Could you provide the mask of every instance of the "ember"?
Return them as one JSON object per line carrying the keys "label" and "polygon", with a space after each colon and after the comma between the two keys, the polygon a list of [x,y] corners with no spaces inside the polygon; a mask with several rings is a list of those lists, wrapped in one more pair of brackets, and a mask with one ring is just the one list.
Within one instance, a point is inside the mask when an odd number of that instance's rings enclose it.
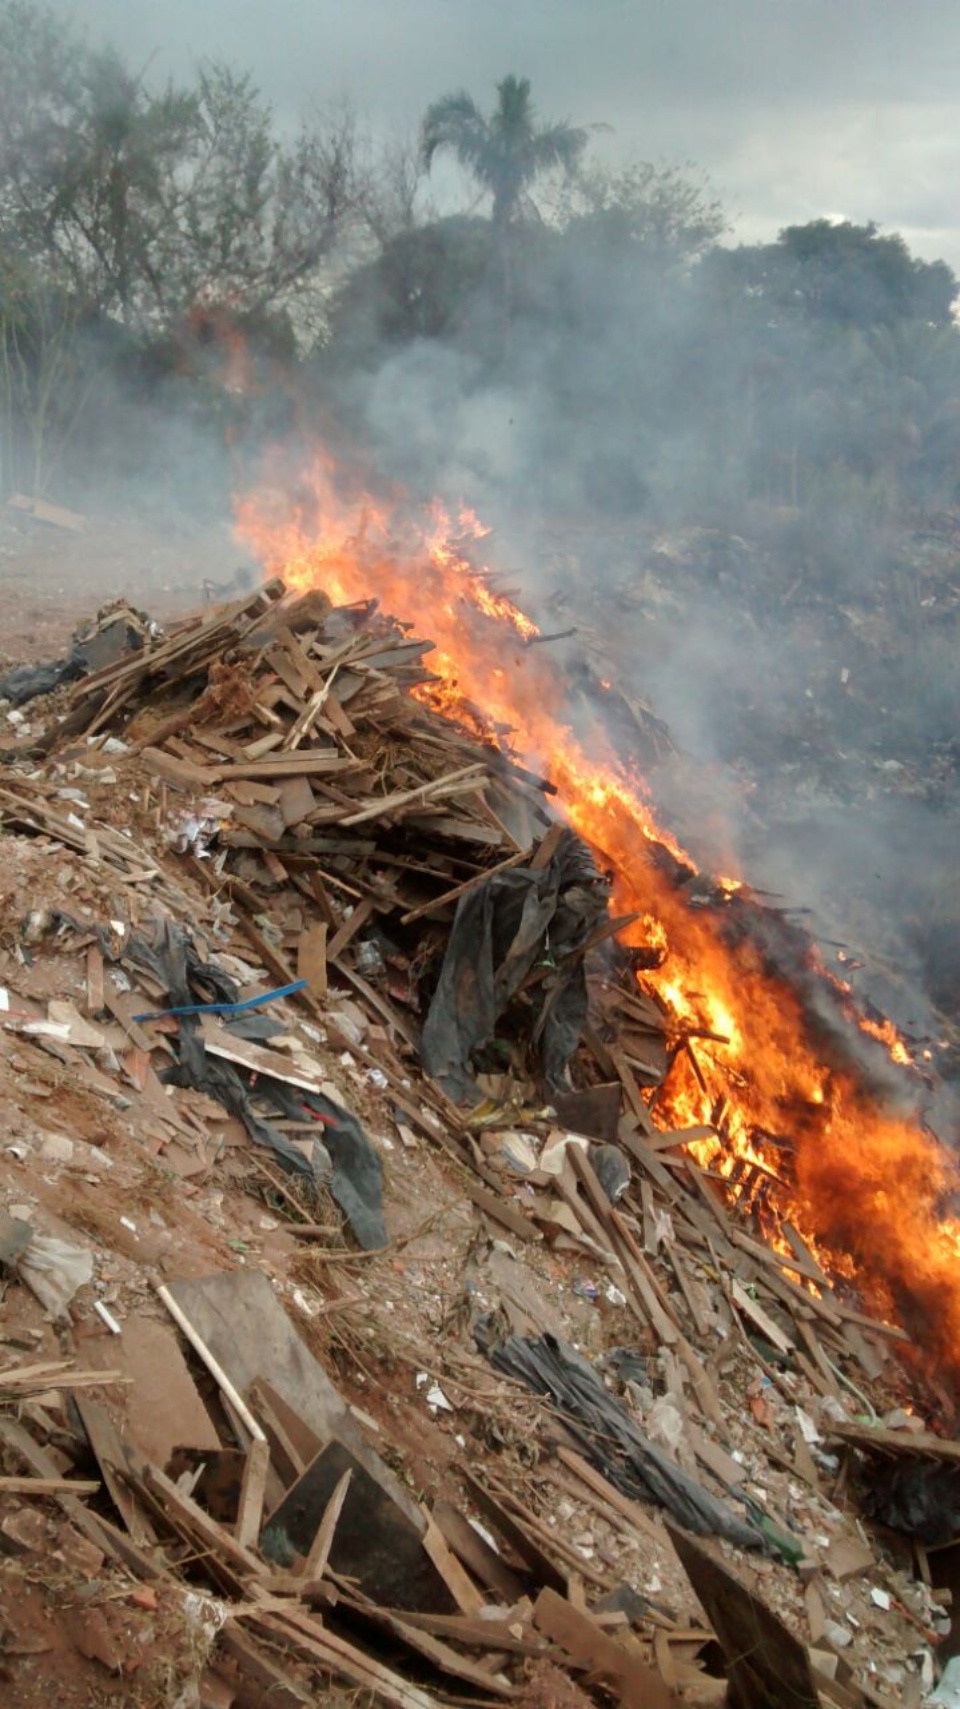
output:
{"label": "ember", "polygon": [[[825,1049],[821,1030],[793,980],[771,968],[746,919],[735,934],[728,929],[731,910],[757,909],[736,879],[720,879],[721,905],[692,908],[685,893],[695,865],[654,818],[645,787],[600,732],[571,729],[562,680],[545,651],[522,645],[537,628],[468,556],[484,533],[470,512],[453,525],[438,507],[418,532],[366,497],[344,501],[330,460],[319,454],[292,500],[280,485],[255,493],[237,504],[238,532],[265,566],[300,591],[320,586],[339,602],[375,596],[416,632],[434,639],[433,680],[416,691],[439,712],[461,719],[552,779],[564,818],[614,871],[613,912],[637,917],[620,934],[625,947],[661,952],[644,958],[637,982],[668,1006],[678,1045],[656,1103],[656,1117],[665,1127],[706,1126],[713,1135],[697,1142],[699,1160],[728,1178],[744,1163],[763,1174],[762,1218],[799,1224],[833,1273],[852,1277],[875,1311],[908,1322],[933,1362],[956,1375],[960,1369],[960,1224],[943,1211],[960,1180],[952,1157],[914,1118],[890,1113],[887,1099],[869,1087],[852,1050]],[[890,1024],[862,1018],[842,994],[843,1012],[897,1064],[906,1066],[910,1055]]]}

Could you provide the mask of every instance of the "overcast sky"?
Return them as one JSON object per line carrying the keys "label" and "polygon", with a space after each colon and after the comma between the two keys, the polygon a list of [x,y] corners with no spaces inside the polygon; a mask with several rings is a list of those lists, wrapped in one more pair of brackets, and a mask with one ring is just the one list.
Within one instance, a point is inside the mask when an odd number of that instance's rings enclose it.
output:
{"label": "overcast sky", "polygon": [[93,34],[109,38],[140,62],[153,58],[154,73],[188,73],[202,57],[224,58],[253,72],[281,115],[294,117],[312,103],[349,97],[378,131],[414,127],[430,99],[462,85],[487,106],[495,80],[509,71],[530,77],[544,118],[608,122],[615,131],[600,144],[605,156],[618,149],[656,159],[692,161],[707,170],[740,236],[750,240],[772,236],[781,226],[829,213],[900,230],[917,252],[930,259],[943,256],[960,271],[960,0],[55,0]]}

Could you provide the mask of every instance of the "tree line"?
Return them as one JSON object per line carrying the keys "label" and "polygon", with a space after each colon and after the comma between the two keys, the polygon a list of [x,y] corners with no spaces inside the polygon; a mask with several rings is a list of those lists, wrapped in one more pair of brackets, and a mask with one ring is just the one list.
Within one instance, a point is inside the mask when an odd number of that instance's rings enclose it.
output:
{"label": "tree line", "polygon": [[[946,263],[918,260],[896,233],[824,219],[785,229],[773,243],[732,246],[723,209],[695,170],[632,160],[605,166],[595,145],[602,125],[542,121],[528,80],[506,75],[486,109],[461,90],[431,104],[416,139],[376,144],[350,109],[321,112],[285,135],[248,74],[205,64],[189,84],[157,84],[113,49],[92,45],[32,0],[0,0],[0,490],[67,488],[102,463],[149,454],[148,415],[185,416],[224,439],[277,429],[308,401],[324,407],[351,379],[414,347],[463,354],[474,386],[505,388],[542,400],[541,455],[571,469],[578,503],[620,514],[735,520],[750,503],[876,525],[893,512],[954,505],[960,495],[960,340],[953,317],[959,284]],[[445,154],[463,169],[464,210],[438,209],[431,168]]]}

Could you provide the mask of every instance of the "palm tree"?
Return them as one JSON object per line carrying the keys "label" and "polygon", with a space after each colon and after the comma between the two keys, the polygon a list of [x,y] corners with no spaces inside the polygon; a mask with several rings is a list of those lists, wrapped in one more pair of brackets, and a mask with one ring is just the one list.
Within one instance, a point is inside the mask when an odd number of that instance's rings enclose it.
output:
{"label": "palm tree", "polygon": [[531,99],[530,80],[510,75],[496,85],[498,100],[493,113],[487,118],[465,91],[450,94],[431,104],[424,118],[422,129],[422,157],[428,171],[438,151],[450,151],[493,199],[492,223],[501,236],[518,219],[534,180],[555,169],[569,174],[577,165],[588,140],[588,130],[563,123],[539,126]]}

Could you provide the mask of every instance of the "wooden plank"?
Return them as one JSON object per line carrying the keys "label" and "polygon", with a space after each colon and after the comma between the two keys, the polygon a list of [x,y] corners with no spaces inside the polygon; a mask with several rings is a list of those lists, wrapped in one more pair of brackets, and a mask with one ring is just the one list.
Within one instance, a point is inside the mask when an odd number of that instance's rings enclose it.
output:
{"label": "wooden plank", "polygon": [[236,1539],[244,1548],[253,1549],[259,1536],[262,1519],[268,1475],[270,1470],[270,1446],[264,1435],[251,1441],[247,1452],[241,1485],[236,1527]]}
{"label": "wooden plank", "polygon": [[447,1502],[438,1501],[434,1507],[432,1516],[453,1553],[480,1583],[484,1585],[506,1606],[513,1606],[525,1593],[526,1583],[459,1511]]}
{"label": "wooden plank", "polygon": [[306,980],[308,988],[317,1000],[323,1000],[327,992],[327,943],[328,927],[323,921],[310,926],[301,934],[297,947],[297,976]]}
{"label": "wooden plank", "polygon": [[300,1579],[305,1591],[322,1579],[326,1570],[335,1531],[347,1494],[353,1474],[352,1468],[348,1466],[337,1483],[327,1503],[320,1523],[306,1559]]}
{"label": "wooden plank", "polygon": [[[257,1623],[274,1642],[279,1638],[308,1655],[326,1669],[347,1680],[353,1685],[381,1697],[395,1709],[439,1709],[437,1700],[421,1688],[410,1684],[398,1674],[365,1654],[344,1639],[293,1610],[282,1615],[266,1614]],[[272,1705],[273,1697],[265,1699]]]}
{"label": "wooden plank", "polygon": [[578,1478],[582,1484],[603,1507],[614,1512],[634,1530],[641,1530],[660,1545],[663,1541],[662,1527],[640,1502],[628,1498],[577,1453],[561,1444],[555,1448],[556,1459]]}
{"label": "wooden plank", "polygon": [[411,910],[401,916],[400,923],[404,927],[459,901],[461,897],[467,894],[492,877],[521,864],[527,859],[527,851],[520,850],[494,866],[484,869],[454,888],[443,893],[434,899]]}
{"label": "wooden plank", "polygon": [[104,1010],[104,966],[102,953],[96,944],[89,944],[86,952],[87,988],[87,1011],[92,1016],[98,1016]]}
{"label": "wooden plank", "polygon": [[439,1526],[429,1512],[424,1510],[425,1527],[422,1544],[446,1584],[454,1601],[463,1614],[470,1615],[478,1613],[484,1605],[484,1601],[447,1542]]}
{"label": "wooden plank", "polygon": [[659,1673],[618,1643],[586,1614],[549,1588],[545,1588],[539,1596],[533,1610],[534,1625],[562,1650],[576,1668],[588,1675],[590,1681],[601,1684],[613,1692],[624,1709],[673,1709],[680,1701],[667,1686]]}
{"label": "wooden plank", "polygon": [[543,1237],[540,1231],[524,1216],[496,1194],[490,1191],[468,1176],[461,1183],[463,1189],[476,1206],[519,1238],[528,1242],[542,1242]]}
{"label": "wooden plank", "polygon": [[344,1474],[351,1472],[341,1496],[337,1522],[329,1547],[330,1566],[336,1573],[357,1583],[363,1594],[381,1606],[452,1612],[457,1605],[423,1547],[424,1519],[417,1509],[417,1526],[342,1443],[333,1439],[318,1453],[269,1518],[270,1535],[282,1535],[296,1552],[308,1558]]}
{"label": "wooden plank", "polygon": [[143,748],[140,758],[145,769],[171,787],[184,792],[210,789],[217,778],[218,774],[215,768],[199,766],[153,747]]}
{"label": "wooden plank", "polygon": [[74,1399],[83,1427],[109,1493],[131,1536],[137,1543],[148,1545],[156,1541],[156,1533],[149,1520],[118,1471],[125,1463],[122,1441],[112,1419],[101,1403],[86,1395],[76,1395]]}
{"label": "wooden plank", "polygon": [[173,1281],[168,1286],[235,1387],[245,1393],[257,1380],[265,1380],[322,1443],[337,1438],[364,1467],[422,1536],[423,1518],[420,1509],[398,1477],[384,1463],[365,1439],[346,1403],[296,1329],[266,1275],[253,1269]]}
{"label": "wooden plank", "polygon": [[730,1295],[741,1315],[748,1318],[768,1342],[782,1354],[787,1355],[795,1350],[795,1341],[776,1324],[756,1301],[752,1299],[738,1279],[733,1277],[730,1286]]}
{"label": "wooden plank", "polygon": [[381,817],[385,818],[408,806],[417,806],[428,801],[432,802],[461,792],[471,792],[476,786],[479,779],[487,774],[487,763],[474,763],[445,776],[408,790],[396,791],[373,802],[358,811],[343,818],[340,823],[345,827],[353,827]]}
{"label": "wooden plank", "polygon": [[530,861],[530,870],[537,871],[545,869],[552,859],[567,829],[563,822],[555,822],[541,839]]}
{"label": "wooden plank", "polygon": [[426,1659],[436,1670],[484,1691],[485,1695],[508,1699],[516,1695],[516,1688],[454,1650],[439,1637],[387,1611],[356,1602],[346,1595],[340,1595],[339,1605],[349,1608],[355,1617],[387,1631],[415,1654]]}
{"label": "wooden plank", "polygon": [[369,897],[364,897],[353,909],[349,917],[338,929],[328,946],[326,957],[328,963],[337,962],[343,951],[355,935],[366,925],[374,910],[374,901]]}
{"label": "wooden plank", "polygon": [[133,1470],[138,1484],[154,1497],[154,1510],[162,1513],[165,1522],[201,1545],[215,1563],[224,1563],[232,1576],[242,1581],[263,1579],[269,1576],[269,1569],[251,1550],[218,1524],[190,1497],[185,1494],[164,1472],[149,1463],[135,1460]]}
{"label": "wooden plank", "polygon": [[290,1476],[286,1478],[286,1464],[284,1468],[285,1481],[292,1483],[303,1471],[325,1444],[325,1439],[313,1431],[299,1414],[267,1380],[259,1378],[249,1387],[249,1397],[252,1405],[262,1421],[271,1444],[271,1452],[276,1464],[278,1447],[282,1458],[292,1469]]}
{"label": "wooden plank", "polygon": [[711,1623],[726,1659],[731,1695],[743,1709],[780,1709],[787,1703],[794,1709],[821,1709],[805,1649],[774,1612],[740,1581],[730,1567],[689,1535],[668,1522],[667,1529],[692,1586]]}
{"label": "wooden plank", "polygon": [[316,1709],[317,1698],[314,1693],[305,1689],[261,1650],[246,1632],[233,1619],[229,1619],[218,1634],[218,1647],[235,1663],[243,1677],[251,1681],[256,1691],[256,1697],[248,1699],[249,1705],[269,1705],[271,1709]]}
{"label": "wooden plank", "polygon": [[[149,1582],[165,1576],[165,1562],[149,1557],[130,1539],[125,1537],[75,1496],[61,1492],[53,1498],[74,1526],[106,1554],[123,1561],[137,1577]],[[0,1415],[0,1440],[19,1455],[40,1477],[53,1478],[59,1476],[59,1467],[52,1454],[38,1445],[23,1426],[12,1419]]]}
{"label": "wooden plank", "polygon": [[28,1496],[50,1496],[56,1494],[63,1494],[75,1496],[97,1494],[102,1487],[99,1481],[54,1476],[50,1477],[9,1475],[0,1477],[0,1494],[12,1494]]}

